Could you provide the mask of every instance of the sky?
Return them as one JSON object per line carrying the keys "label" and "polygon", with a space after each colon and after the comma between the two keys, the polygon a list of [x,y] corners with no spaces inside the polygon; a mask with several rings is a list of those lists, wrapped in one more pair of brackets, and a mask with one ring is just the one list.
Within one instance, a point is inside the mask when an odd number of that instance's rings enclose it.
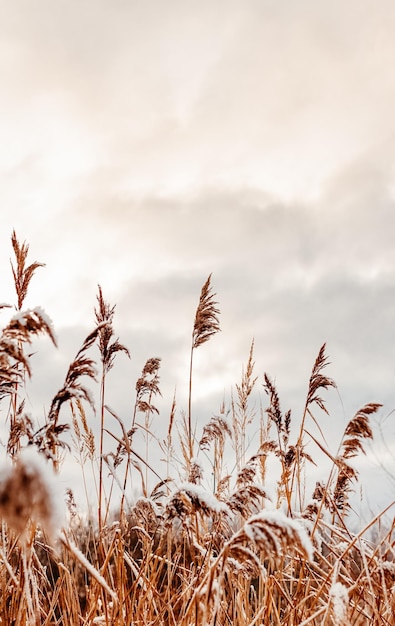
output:
{"label": "sky", "polygon": [[[120,354],[113,372],[111,403],[122,416],[131,412],[135,381],[148,357],[161,356],[162,408],[168,415],[176,386],[179,411],[186,408],[190,335],[200,290],[210,272],[221,311],[221,333],[200,349],[195,364],[194,392],[195,414],[202,421],[217,411],[224,395],[239,380],[254,337],[257,384],[261,386],[265,371],[276,381],[285,410],[291,406],[297,419],[302,410],[311,368],[320,347],[326,341],[330,365],[326,372],[338,383],[338,391],[327,392],[332,416],[319,418],[334,447],[347,422],[366,401],[384,404],[377,417],[378,444],[362,465],[366,476],[365,503],[372,507],[392,499],[395,461],[390,449],[395,440],[392,412],[395,407],[395,114],[395,6],[391,0],[351,0],[347,1],[287,0],[150,0],[0,1],[0,281],[2,301],[15,303],[9,263],[12,230],[29,243],[31,259],[45,263],[32,282],[26,306],[41,305],[53,321],[59,344],[57,352],[45,338],[38,343],[29,395],[32,412],[42,411],[62,383],[68,364],[93,326],[98,283],[109,303],[116,304],[115,332],[131,352],[131,360]],[[378,463],[385,464],[385,479],[379,478]]]}

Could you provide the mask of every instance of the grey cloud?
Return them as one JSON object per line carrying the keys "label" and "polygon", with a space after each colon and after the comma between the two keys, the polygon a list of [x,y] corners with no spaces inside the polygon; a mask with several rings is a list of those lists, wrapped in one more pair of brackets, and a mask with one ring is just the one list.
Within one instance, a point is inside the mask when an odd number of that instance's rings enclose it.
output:
{"label": "grey cloud", "polygon": [[[174,201],[172,208],[158,200],[146,200],[135,215],[132,207],[123,207],[116,230],[127,224],[137,214],[137,230],[147,249],[155,251],[152,258],[145,257],[147,271],[131,280],[118,301],[118,312],[123,324],[141,329],[159,328],[161,332],[179,338],[185,350],[201,285],[209,272],[213,271],[213,283],[221,308],[223,329],[229,333],[226,350],[229,359],[234,363],[237,355],[246,354],[252,337],[256,337],[256,348],[269,358],[266,370],[283,369],[287,385],[293,386],[294,374],[302,361],[307,373],[321,344],[326,340],[335,363],[342,362],[340,372],[354,392],[365,376],[372,382],[363,384],[364,391],[370,389],[375,398],[382,393],[391,400],[392,375],[391,322],[393,315],[393,284],[394,267],[391,230],[386,226],[391,223],[392,205],[387,196],[381,197],[381,182],[376,191],[377,204],[373,193],[362,207],[363,194],[355,194],[346,211],[342,212],[342,192],[332,206],[339,222],[331,220],[332,214],[296,206],[253,207],[236,196],[202,197],[185,205]],[[161,260],[173,256],[174,262],[160,272]],[[151,229],[143,236],[139,227],[146,218]],[[150,210],[157,219],[150,223]]]}

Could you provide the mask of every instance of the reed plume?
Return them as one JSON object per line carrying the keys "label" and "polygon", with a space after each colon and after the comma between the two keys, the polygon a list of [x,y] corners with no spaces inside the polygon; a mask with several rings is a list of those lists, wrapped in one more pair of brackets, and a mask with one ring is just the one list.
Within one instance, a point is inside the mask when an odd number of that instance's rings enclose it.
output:
{"label": "reed plume", "polygon": [[263,506],[263,500],[267,498],[267,494],[264,487],[256,482],[257,464],[257,457],[253,457],[249,461],[240,471],[237,476],[235,489],[225,501],[231,510],[240,514],[245,519],[258,512]]}
{"label": "reed plume", "polygon": [[55,395],[52,400],[45,425],[42,427],[33,435],[31,443],[35,444],[39,450],[52,460],[55,470],[59,466],[58,450],[63,449],[68,446],[58,437],[64,432],[69,429],[69,423],[59,424],[60,411],[63,405],[67,403],[85,401],[94,409],[94,402],[91,392],[81,380],[86,377],[96,381],[96,367],[94,361],[86,355],[86,351],[91,347],[96,339],[98,332],[97,328],[87,336],[68,369],[63,386],[59,390]]}
{"label": "reed plume", "polygon": [[195,315],[192,337],[192,346],[194,349],[206,342],[215,334],[220,331],[219,321],[218,316],[220,312],[216,306],[217,302],[213,300],[216,294],[212,294],[211,279],[212,274],[211,273],[202,288],[198,306]]}
{"label": "reed plume", "polygon": [[40,307],[36,307],[35,309],[17,313],[3,329],[0,338],[0,372],[2,383],[14,383],[19,382],[24,375],[17,366],[21,365],[28,376],[31,376],[31,370],[29,358],[25,353],[23,348],[24,344],[31,344],[34,337],[43,334],[47,335],[56,347],[56,340],[51,322],[48,317]]}
{"label": "reed plume", "polygon": [[194,350],[205,343],[215,334],[220,331],[219,318],[220,311],[216,306],[218,303],[214,300],[215,294],[212,293],[211,280],[211,273],[202,287],[198,305],[195,316],[192,334],[192,341],[190,357],[189,384],[188,413],[188,431],[189,453],[191,459],[193,456],[193,443],[192,420],[192,382],[193,360]]}
{"label": "reed plume", "polygon": [[28,291],[29,284],[36,270],[40,267],[44,267],[46,265],[38,262],[34,262],[26,267],[26,262],[29,250],[29,246],[26,242],[20,243],[17,237],[15,230],[13,230],[11,238],[12,245],[15,257],[16,265],[11,264],[17,298],[17,306],[18,310],[21,310]]}
{"label": "reed plume", "polygon": [[284,416],[281,409],[279,396],[275,385],[266,373],[264,375],[264,387],[265,391],[269,397],[269,405],[266,410],[270,424],[274,424],[277,432],[277,440],[264,442],[264,449],[268,451],[271,450],[280,459],[282,468],[281,475],[278,485],[278,505],[280,505],[284,495],[285,497],[289,513],[291,510],[291,500],[292,490],[290,486],[290,479],[291,471],[295,458],[295,448],[289,445],[289,441],[291,421],[291,412],[288,410]]}
{"label": "reed plume", "polygon": [[10,238],[16,262],[11,262],[11,266],[17,298],[17,313],[3,330],[0,342],[0,398],[9,393],[10,399],[10,429],[12,433],[7,449],[19,450],[19,442],[14,438],[19,426],[15,423],[17,419],[18,391],[20,383],[24,381],[25,374],[31,375],[29,357],[25,355],[23,347],[25,343],[30,344],[33,337],[41,333],[47,334],[56,346],[56,341],[53,331],[51,322],[40,307],[25,312],[21,310],[25,300],[31,280],[37,269],[45,265],[36,261],[27,266],[29,246],[26,242],[20,243],[14,229]]}
{"label": "reed plume", "polygon": [[100,434],[99,457],[99,486],[98,519],[99,529],[101,532],[102,524],[103,475],[104,429],[105,403],[105,391],[106,377],[108,373],[113,367],[115,356],[118,352],[123,352],[130,358],[129,350],[116,339],[111,341],[114,335],[113,326],[113,319],[116,305],[112,306],[104,300],[101,285],[98,286],[97,305],[95,311],[97,334],[102,367],[100,387]]}
{"label": "reed plume", "polygon": [[313,557],[313,547],[309,538],[303,526],[298,522],[287,517],[280,510],[265,510],[249,518],[242,528],[228,541],[227,548],[231,554],[233,548],[250,543],[266,558],[273,563],[276,559],[280,559],[285,555],[297,554],[307,561],[311,561]]}
{"label": "reed plume", "polygon": [[41,462],[38,454],[31,451],[23,451],[16,459],[14,464],[9,470],[4,472],[0,484],[0,517],[7,522],[8,526],[24,540],[28,531],[29,524],[40,524],[51,536],[60,529],[56,527],[60,520],[59,515],[59,506],[56,500],[53,486],[48,479],[48,474],[51,470],[46,465],[43,459]]}
{"label": "reed plume", "polygon": [[145,413],[154,413],[159,414],[158,410],[152,403],[152,399],[156,396],[161,396],[161,392],[159,386],[160,379],[159,374],[161,359],[157,357],[152,357],[147,360],[143,368],[141,375],[136,383],[136,402],[132,425],[132,429],[134,427],[136,412],[139,411]]}
{"label": "reed plume", "polygon": [[[325,353],[326,347],[325,342],[320,349],[311,372],[306,401],[300,427],[298,439],[296,445],[296,454],[295,463],[293,469],[291,484],[291,490],[292,492],[296,482],[297,487],[301,482],[299,479],[304,460],[306,456],[304,452],[303,440],[305,431],[305,424],[307,416],[310,416],[314,423],[318,425],[312,411],[314,404],[328,416],[328,412],[325,402],[321,395],[322,390],[327,390],[330,388],[337,388],[335,381],[329,377],[323,374],[323,370],[329,365],[328,359]],[[299,488],[297,494],[299,502],[299,509],[303,509],[302,494]]]}
{"label": "reed plume", "polygon": [[364,444],[364,440],[373,440],[373,433],[369,421],[369,417],[373,414],[377,412],[382,405],[378,403],[368,403],[358,411],[346,426],[336,461],[338,472],[337,478],[333,492],[333,502],[332,511],[336,513],[345,509],[349,508],[348,498],[351,488],[351,484],[353,480],[357,479],[358,473],[356,469],[350,465],[348,461],[361,453],[365,454]]}
{"label": "reed plume", "polygon": [[112,306],[104,300],[100,284],[98,287],[99,292],[97,296],[97,300],[98,306],[95,310],[97,329],[98,342],[102,366],[105,375],[113,368],[115,356],[118,352],[124,352],[130,359],[130,353],[127,347],[121,344],[118,338],[111,342],[114,335],[113,326],[113,321],[116,305]]}
{"label": "reed plume", "polygon": [[0,398],[9,395],[11,401],[10,432],[7,447],[8,452],[12,455],[20,450],[20,436],[23,430],[27,429],[24,434],[28,434],[28,430],[32,427],[32,423],[28,423],[26,417],[22,418],[18,406],[18,394],[19,386],[24,380],[24,375],[31,376],[30,360],[24,349],[24,344],[31,344],[34,337],[40,334],[48,335],[56,347],[56,341],[51,322],[48,317],[38,306],[35,309],[17,313],[10,321],[2,331],[0,339]]}
{"label": "reed plume", "polygon": [[236,385],[237,399],[232,402],[232,421],[234,446],[236,457],[236,465],[238,472],[245,465],[246,433],[248,425],[253,422],[255,415],[254,408],[250,406],[250,402],[255,385],[258,377],[254,375],[254,340],[252,340],[248,357],[247,366],[242,368],[242,374],[241,383]]}

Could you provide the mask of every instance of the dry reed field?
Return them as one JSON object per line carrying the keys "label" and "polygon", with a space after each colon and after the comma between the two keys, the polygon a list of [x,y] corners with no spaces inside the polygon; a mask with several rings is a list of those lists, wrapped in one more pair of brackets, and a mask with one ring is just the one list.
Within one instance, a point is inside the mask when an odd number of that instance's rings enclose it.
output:
{"label": "dry reed field", "polygon": [[[24,309],[29,283],[42,264],[28,261],[29,246],[12,233],[12,268],[17,303],[0,335],[0,391],[2,418],[7,425],[8,440],[4,447],[4,461],[9,460],[0,482],[0,623],[6,625],[220,626],[395,625],[395,567],[391,507],[354,532],[349,525],[350,495],[359,478],[353,462],[373,436],[370,421],[381,405],[366,404],[349,420],[337,451],[327,449],[325,438],[311,435],[311,423],[324,428],[325,394],[336,383],[326,375],[328,362],[324,344],[313,364],[303,414],[297,424],[290,411],[283,413],[275,384],[269,375],[255,376],[253,343],[239,383],[206,424],[199,424],[194,414],[193,391],[194,356],[220,329],[220,313],[209,275],[201,290],[192,327],[188,403],[184,413],[177,408],[175,397],[167,421],[167,434],[162,440],[154,435],[154,420],[158,418],[157,400],[160,393],[160,358],[149,358],[136,383],[135,403],[128,419],[119,416],[106,405],[108,375],[120,353],[130,354],[114,335],[115,308],[107,302],[100,287],[95,308],[95,327],[82,343],[55,397],[49,401],[44,425],[39,426],[25,410],[26,382],[32,374],[29,350],[37,335],[45,334],[56,344],[51,322],[40,308]],[[81,479],[91,497],[94,514],[88,516],[78,509],[71,489],[64,496],[65,517],[59,517],[55,500],[57,475],[67,455],[80,459]],[[327,459],[331,468],[326,478],[308,493],[305,471],[316,462],[310,450]],[[155,448],[155,457],[162,459],[160,468],[150,462],[154,453],[136,443],[138,434]],[[258,385],[264,391],[262,407],[257,411],[251,400]],[[98,436],[93,432],[91,419],[94,411],[99,418]],[[259,432],[253,451],[249,431]],[[97,386],[96,402],[88,387]],[[229,473],[229,457],[235,470]]]}

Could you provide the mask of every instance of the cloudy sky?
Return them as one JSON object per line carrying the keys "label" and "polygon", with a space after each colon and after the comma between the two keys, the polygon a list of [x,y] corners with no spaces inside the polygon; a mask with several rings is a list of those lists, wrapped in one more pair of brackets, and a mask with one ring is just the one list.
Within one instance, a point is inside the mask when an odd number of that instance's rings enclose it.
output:
{"label": "cloudy sky", "polygon": [[[296,420],[301,411],[312,364],[324,341],[332,364],[327,371],[338,383],[338,392],[328,393],[332,414],[321,423],[335,446],[348,419],[367,401],[383,402],[378,420],[385,429],[387,443],[395,439],[394,418],[387,417],[395,407],[395,38],[395,6],[392,0],[321,0],[167,0],[0,1],[0,208],[1,301],[15,302],[9,268],[11,229],[30,244],[31,259],[46,263],[32,284],[27,306],[41,305],[52,318],[60,342],[57,353],[45,338],[40,341],[31,388],[31,411],[61,385],[68,363],[93,325],[97,283],[116,308],[115,331],[133,354],[130,362],[121,354],[113,371],[114,409],[126,416],[134,398],[134,382],[148,356],[162,356],[163,412],[168,412],[176,385],[180,410],[185,407],[191,327],[200,289],[210,272],[220,306],[222,333],[200,349],[195,372],[195,413],[205,418],[217,411],[225,390],[238,381],[253,337],[259,386],[265,371],[276,381],[285,409],[292,406]],[[378,445],[376,452],[395,476],[395,458]],[[383,500],[392,498],[393,481],[380,481]],[[365,461],[368,476],[375,476],[376,458]],[[369,506],[378,492],[371,479]]]}

